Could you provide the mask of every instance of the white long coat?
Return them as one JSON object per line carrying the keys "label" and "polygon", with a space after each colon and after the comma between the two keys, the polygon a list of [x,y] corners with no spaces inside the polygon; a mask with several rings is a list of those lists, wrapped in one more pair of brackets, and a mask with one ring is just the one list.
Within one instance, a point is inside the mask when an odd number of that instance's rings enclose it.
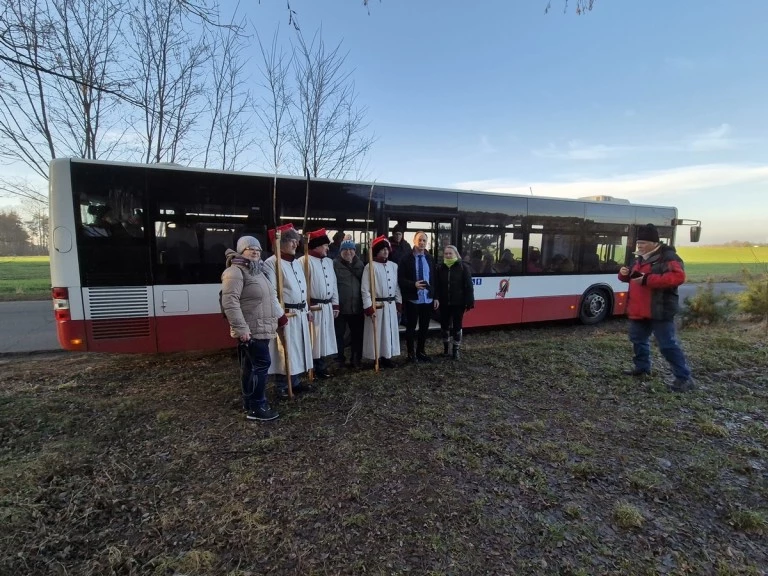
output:
{"label": "white long coat", "polygon": [[[396,304],[402,304],[402,297],[398,282],[398,265],[389,261],[385,263],[374,262],[374,272],[376,289],[375,298],[394,297],[396,302],[377,302],[384,307],[376,309],[376,326],[378,335],[379,358],[390,358],[400,354],[399,322]],[[374,359],[374,352],[373,321],[371,317],[366,316],[365,321],[363,345],[363,357],[367,359]],[[370,264],[366,264],[361,281],[361,290],[364,310],[368,308],[373,304],[369,268]]]}
{"label": "white long coat", "polygon": [[[289,309],[284,310],[288,314],[294,313],[285,326],[285,337],[288,347],[291,375],[304,373],[313,367],[309,327],[309,308],[306,304],[303,310]],[[282,258],[281,263],[283,290],[283,304],[297,304],[307,301],[306,281],[303,270],[299,261],[295,259],[290,262]],[[274,338],[269,344],[271,363],[268,374],[286,374],[284,349],[280,338]],[[276,272],[276,257],[273,255],[265,261],[264,272],[275,287],[278,287]]]}
{"label": "white long coat", "polygon": [[[308,283],[310,287],[309,293],[310,299],[331,300],[328,304],[312,305],[313,322],[309,329],[313,331],[313,358],[318,359],[337,353],[337,348],[334,324],[333,307],[339,305],[338,287],[332,259],[326,257],[320,258],[309,255],[309,274]],[[299,259],[302,270],[306,270],[305,265],[306,254]]]}

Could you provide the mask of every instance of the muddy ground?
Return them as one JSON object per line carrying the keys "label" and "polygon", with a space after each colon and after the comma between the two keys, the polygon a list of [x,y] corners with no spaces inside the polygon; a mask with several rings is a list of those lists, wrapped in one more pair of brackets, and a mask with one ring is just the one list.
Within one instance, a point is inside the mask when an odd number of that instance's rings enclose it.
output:
{"label": "muddy ground", "polygon": [[[240,408],[236,361],[231,351],[153,356],[63,354],[0,357],[0,574],[764,574],[768,563],[768,350],[764,331],[751,323],[681,332],[700,388],[684,396],[665,391],[672,378],[662,360],[646,381],[621,376],[631,357],[623,320],[597,327],[561,325],[468,333],[461,362],[435,358],[432,364],[407,365],[402,358],[392,371],[340,371],[315,392],[278,405],[280,419],[270,423],[247,422]],[[439,343],[432,339],[429,351],[437,356]]]}

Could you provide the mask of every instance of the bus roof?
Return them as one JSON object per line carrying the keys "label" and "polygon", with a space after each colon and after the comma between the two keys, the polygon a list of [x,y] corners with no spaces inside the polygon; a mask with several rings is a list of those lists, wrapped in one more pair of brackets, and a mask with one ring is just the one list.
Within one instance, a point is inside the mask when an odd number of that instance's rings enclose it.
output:
{"label": "bus roof", "polygon": [[[600,195],[577,198],[567,198],[548,196],[519,194],[504,192],[453,188],[433,187],[417,185],[396,184],[374,181],[362,181],[322,178],[312,178],[311,182],[319,182],[363,186],[377,186],[404,189],[443,192],[478,194],[545,199],[572,202],[599,204],[629,204],[640,207],[675,208],[668,205],[644,204],[635,204],[626,199],[616,198],[612,196]],[[130,167],[136,168],[140,167],[165,170],[247,176],[284,179],[305,182],[305,178],[300,176],[243,171],[237,171],[183,166],[175,163],[157,163],[151,164],[75,158],[58,158],[51,161],[51,165],[63,162]]]}

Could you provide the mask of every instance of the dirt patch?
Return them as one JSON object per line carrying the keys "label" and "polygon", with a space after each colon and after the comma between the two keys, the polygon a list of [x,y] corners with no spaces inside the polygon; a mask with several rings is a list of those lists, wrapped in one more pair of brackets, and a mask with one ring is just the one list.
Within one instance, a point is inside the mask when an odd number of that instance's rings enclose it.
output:
{"label": "dirt patch", "polygon": [[685,395],[668,394],[663,383],[671,379],[662,361],[645,383],[619,375],[631,357],[623,321],[599,327],[564,326],[490,331],[468,334],[461,364],[446,360],[383,371],[340,372],[317,392],[278,406],[282,418],[270,424],[246,423],[240,410],[234,356],[229,352],[142,356],[66,354],[0,358],[0,572],[12,574],[483,574],[702,574],[760,574],[768,562],[766,503],[768,499],[768,351],[759,332],[747,325],[683,332],[682,338],[699,382],[699,391]]}

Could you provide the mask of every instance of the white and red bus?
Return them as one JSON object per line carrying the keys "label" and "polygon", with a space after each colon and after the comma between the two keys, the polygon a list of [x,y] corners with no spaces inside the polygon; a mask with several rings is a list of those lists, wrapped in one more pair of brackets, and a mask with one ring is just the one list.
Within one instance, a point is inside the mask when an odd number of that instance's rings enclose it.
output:
{"label": "white and red bus", "polygon": [[[142,165],[57,158],[50,165],[51,268],[52,288],[59,341],[63,349],[114,352],[160,352],[222,348],[234,345],[217,303],[225,252],[245,233],[259,238],[268,257],[267,230],[273,227],[273,176],[187,168],[168,165]],[[627,286],[616,279],[618,268],[630,260],[637,225],[655,223],[664,242],[674,244],[676,226],[691,224],[691,240],[698,241],[700,222],[678,220],[676,208],[633,204],[609,198],[573,200],[383,184],[374,185],[369,213],[370,183],[314,179],[310,184],[308,229],[324,227],[332,234],[341,230],[363,244],[366,231],[389,234],[396,224],[405,231],[405,239],[411,242],[413,232],[423,230],[430,234],[432,254],[440,261],[444,245],[455,244],[473,269],[477,306],[465,316],[466,328],[575,318],[590,324],[625,312]],[[306,184],[303,178],[278,177],[276,215],[280,223],[303,224]]]}

